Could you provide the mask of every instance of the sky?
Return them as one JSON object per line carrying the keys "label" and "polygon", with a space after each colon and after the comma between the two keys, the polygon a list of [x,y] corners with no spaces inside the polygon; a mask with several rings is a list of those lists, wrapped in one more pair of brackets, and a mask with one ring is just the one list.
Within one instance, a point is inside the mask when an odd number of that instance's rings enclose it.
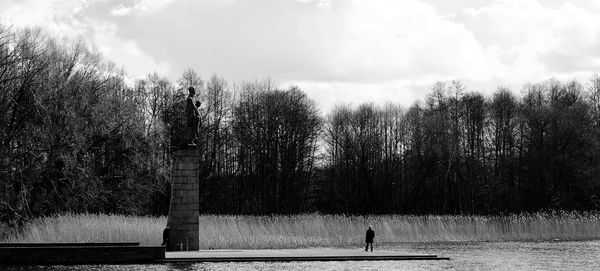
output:
{"label": "sky", "polygon": [[424,98],[436,81],[461,80],[468,90],[481,92],[488,95],[500,86],[508,87],[518,94],[523,84],[538,82],[551,78],[562,80],[578,79],[584,82],[600,71],[600,0],[559,1],[555,0],[363,0],[106,0],[0,0],[0,23],[18,27],[41,27],[55,36],[84,40],[88,45],[125,70],[130,79],[142,78],[155,71],[174,81],[188,68],[194,69],[206,79],[215,73],[232,82],[250,81],[269,78],[282,87],[296,85],[309,94],[325,112],[338,103],[355,104],[366,102],[384,103],[393,102],[408,106]]}

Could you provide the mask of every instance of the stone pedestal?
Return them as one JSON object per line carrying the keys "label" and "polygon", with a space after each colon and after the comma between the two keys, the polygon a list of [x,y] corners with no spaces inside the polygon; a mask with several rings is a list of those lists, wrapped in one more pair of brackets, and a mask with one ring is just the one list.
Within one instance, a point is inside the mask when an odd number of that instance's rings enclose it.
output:
{"label": "stone pedestal", "polygon": [[174,153],[173,175],[171,196],[168,220],[168,224],[170,229],[169,240],[167,250],[174,251],[199,250],[199,172],[200,162],[198,149],[191,149],[179,150]]}

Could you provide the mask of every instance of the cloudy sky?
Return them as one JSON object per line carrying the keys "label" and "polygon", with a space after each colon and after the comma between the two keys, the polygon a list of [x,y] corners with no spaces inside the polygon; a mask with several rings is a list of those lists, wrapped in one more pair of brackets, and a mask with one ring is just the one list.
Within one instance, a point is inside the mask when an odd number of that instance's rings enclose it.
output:
{"label": "cloudy sky", "polygon": [[215,73],[235,82],[269,77],[282,86],[293,84],[300,86],[326,110],[336,103],[380,102],[391,101],[408,105],[425,96],[434,82],[441,80],[462,80],[469,89],[489,93],[499,85],[511,87],[517,94],[524,83],[535,82],[550,78],[586,80],[600,70],[600,0],[559,1],[555,0],[379,0],[373,1],[331,0],[99,0],[0,0],[0,23],[21,27],[32,26],[45,28],[55,35],[82,38],[91,44],[107,58],[124,68],[132,79],[156,71],[174,80],[187,68],[193,68],[205,77]]}

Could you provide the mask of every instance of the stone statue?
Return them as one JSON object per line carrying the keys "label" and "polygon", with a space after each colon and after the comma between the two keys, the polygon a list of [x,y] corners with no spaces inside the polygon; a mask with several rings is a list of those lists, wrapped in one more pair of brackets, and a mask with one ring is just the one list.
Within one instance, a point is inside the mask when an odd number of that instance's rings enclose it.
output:
{"label": "stone statue", "polygon": [[189,94],[186,103],[187,132],[188,136],[186,140],[188,145],[194,146],[196,145],[200,115],[199,111],[192,98],[195,96],[195,90],[193,87],[189,87],[188,90]]}

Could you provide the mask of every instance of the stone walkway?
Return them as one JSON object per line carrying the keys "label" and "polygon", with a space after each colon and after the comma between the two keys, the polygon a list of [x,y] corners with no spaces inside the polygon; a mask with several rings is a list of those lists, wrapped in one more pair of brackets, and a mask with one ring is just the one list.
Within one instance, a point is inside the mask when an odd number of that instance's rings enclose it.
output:
{"label": "stone walkway", "polygon": [[166,258],[161,262],[240,262],[263,261],[363,261],[374,260],[378,261],[383,260],[448,260],[448,258],[431,255],[408,254],[395,251],[381,250],[376,250],[370,253],[360,249],[317,248],[310,249],[275,249],[253,250],[207,250],[180,252],[166,252]]}

